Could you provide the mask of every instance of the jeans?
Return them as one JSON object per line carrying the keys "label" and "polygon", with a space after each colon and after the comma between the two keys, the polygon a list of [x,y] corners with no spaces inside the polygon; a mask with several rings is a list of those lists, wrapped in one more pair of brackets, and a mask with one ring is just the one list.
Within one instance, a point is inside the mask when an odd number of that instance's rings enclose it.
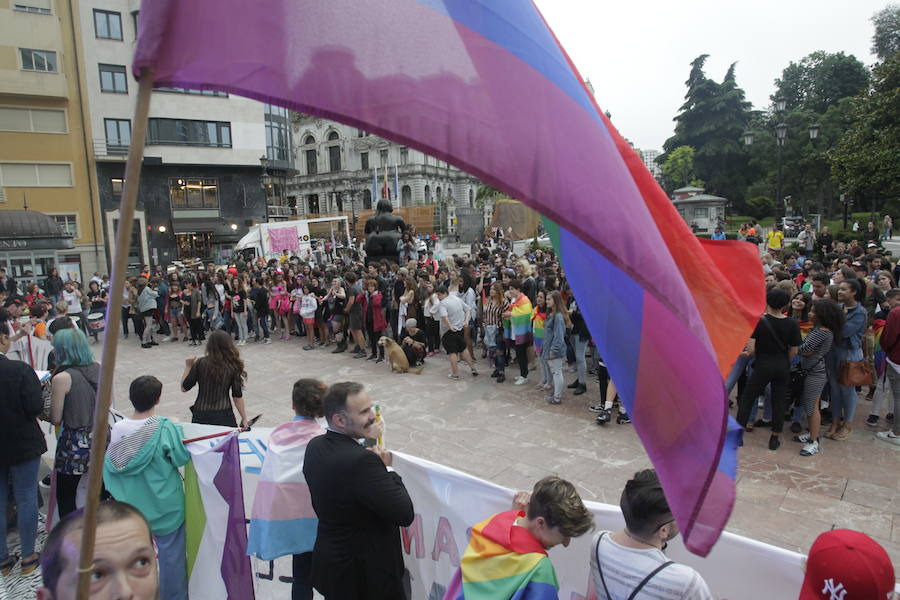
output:
{"label": "jeans", "polygon": [[244,312],[235,312],[234,315],[234,319],[237,325],[238,335],[240,341],[246,341],[248,334],[248,327],[246,315]]}
{"label": "jeans", "polygon": [[857,393],[855,387],[838,384],[841,363],[845,361],[858,361],[863,359],[862,349],[835,348],[827,354],[825,359],[830,388],[830,408],[834,421],[841,420],[851,424],[854,418],[857,404]]}
{"label": "jeans", "polygon": [[157,325],[153,316],[143,315],[144,323],[144,328],[142,338],[142,343],[150,343],[154,341],[153,336],[156,330]]}
{"label": "jeans", "polygon": [[538,359],[541,371],[542,383],[546,385],[551,385],[552,381],[552,373],[549,366],[547,360],[539,356]]}
{"label": "jeans", "polygon": [[489,361],[493,366],[496,371],[502,373],[505,368],[505,359],[502,347],[504,343],[504,337],[503,329],[495,325],[486,325],[485,328],[484,340],[487,347]]}
{"label": "jeans", "polygon": [[900,435],[900,375],[889,363],[886,368],[889,386],[893,397],[893,408],[894,420],[892,430],[895,434]]}
{"label": "jeans", "polygon": [[542,362],[546,364],[549,372],[551,374],[553,386],[553,397],[557,400],[561,399],[564,389],[564,379],[562,370],[563,362],[563,357],[558,358],[542,359]]}
{"label": "jeans", "polygon": [[574,348],[575,360],[577,372],[577,380],[581,385],[586,385],[587,370],[586,359],[586,352],[589,341],[588,339],[582,340],[579,335],[576,334],[572,336]]}
{"label": "jeans", "polygon": [[262,331],[264,339],[268,339],[270,335],[267,322],[268,314],[259,314],[257,319],[258,327]]}
{"label": "jeans", "polygon": [[753,356],[745,356],[739,355],[725,383],[726,396],[730,396],[731,392],[741,376],[753,360]]}
{"label": "jeans", "polygon": [[185,532],[185,526],[183,522],[180,527],[170,534],[159,536],[154,536],[158,551],[160,598],[176,600],[188,600],[187,564],[186,557]]}
{"label": "jeans", "polygon": [[14,465],[0,465],[0,480],[3,484],[0,488],[0,561],[6,560],[9,555],[7,544],[7,500],[9,496],[9,487],[11,483],[17,509],[17,523],[21,544],[21,556],[25,558],[34,554],[38,522],[38,495],[37,487],[40,456]]}

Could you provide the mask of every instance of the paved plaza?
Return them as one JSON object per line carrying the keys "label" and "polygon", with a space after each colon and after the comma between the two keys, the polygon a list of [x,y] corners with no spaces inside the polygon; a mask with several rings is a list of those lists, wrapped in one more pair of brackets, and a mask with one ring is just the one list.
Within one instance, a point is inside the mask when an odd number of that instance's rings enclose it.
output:
{"label": "paved plaza", "polygon": [[[299,337],[288,342],[274,341],[270,346],[251,343],[241,349],[249,375],[245,395],[248,415],[264,414],[258,425],[274,426],[291,418],[290,397],[292,382],[301,377],[320,377],[327,383],[354,380],[366,383],[375,401],[383,406],[387,427],[385,443],[390,449],[403,451],[512,488],[529,489],[537,479],[552,473],[572,480],[586,499],[617,504],[623,484],[638,470],[651,466],[632,425],[597,426],[586,406],[598,398],[597,380],[590,383],[588,393],[579,397],[565,396],[561,406],[546,405],[543,392],[534,390],[534,374],[528,386],[498,385],[491,379],[486,360],[478,359],[481,375],[474,379],[463,368],[460,382],[447,379],[448,365],[445,357],[429,358],[423,374],[389,374],[387,365],[351,358],[350,354],[332,355],[328,350],[303,351]],[[803,553],[819,533],[832,528],[847,527],[868,532],[888,550],[895,564],[900,564],[900,449],[877,440],[874,431],[863,424],[871,405],[861,398],[853,435],[845,442],[825,440],[819,456],[805,458],[798,455],[799,445],[790,441],[790,434],[777,453],[767,450],[768,429],[746,434],[740,462],[737,502],[727,530]],[[128,411],[127,385],[136,375],[153,374],[165,385],[159,413],[185,421],[197,391],[181,393],[179,383],[186,357],[203,351],[181,342],[141,350],[133,336],[121,342],[116,373],[114,403],[119,410]]]}

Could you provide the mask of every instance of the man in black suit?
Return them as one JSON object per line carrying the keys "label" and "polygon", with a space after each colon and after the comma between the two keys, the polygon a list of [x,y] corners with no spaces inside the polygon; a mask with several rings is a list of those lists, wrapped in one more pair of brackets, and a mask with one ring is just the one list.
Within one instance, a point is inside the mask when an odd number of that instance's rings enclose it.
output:
{"label": "man in black suit", "polygon": [[353,381],[334,384],[323,398],[323,408],[330,430],[308,442],[303,471],[310,490],[313,507],[319,519],[317,536],[312,559],[313,586],[328,600],[402,600],[405,596],[402,583],[404,568],[401,552],[399,526],[410,526],[414,518],[412,502],[399,475],[391,471],[392,454],[379,446],[366,451],[358,439],[377,437],[374,405],[362,385]]}

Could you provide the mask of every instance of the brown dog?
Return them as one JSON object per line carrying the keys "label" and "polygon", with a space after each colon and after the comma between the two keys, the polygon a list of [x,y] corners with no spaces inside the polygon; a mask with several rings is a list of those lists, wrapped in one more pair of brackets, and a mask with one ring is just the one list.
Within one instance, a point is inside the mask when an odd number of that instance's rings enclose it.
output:
{"label": "brown dog", "polygon": [[378,345],[385,347],[385,354],[391,370],[400,373],[409,373],[420,374],[424,368],[415,369],[411,369],[407,358],[402,348],[391,338],[387,336],[383,336],[378,340]]}

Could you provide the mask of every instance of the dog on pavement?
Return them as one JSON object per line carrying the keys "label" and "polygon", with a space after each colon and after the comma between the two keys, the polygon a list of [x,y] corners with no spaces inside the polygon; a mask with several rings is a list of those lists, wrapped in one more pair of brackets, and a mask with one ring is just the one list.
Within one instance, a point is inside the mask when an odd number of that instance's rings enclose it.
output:
{"label": "dog on pavement", "polygon": [[378,345],[383,346],[385,350],[385,356],[392,372],[421,374],[423,367],[416,369],[411,369],[407,358],[403,350],[399,344],[391,338],[387,336],[383,336],[378,340]]}

